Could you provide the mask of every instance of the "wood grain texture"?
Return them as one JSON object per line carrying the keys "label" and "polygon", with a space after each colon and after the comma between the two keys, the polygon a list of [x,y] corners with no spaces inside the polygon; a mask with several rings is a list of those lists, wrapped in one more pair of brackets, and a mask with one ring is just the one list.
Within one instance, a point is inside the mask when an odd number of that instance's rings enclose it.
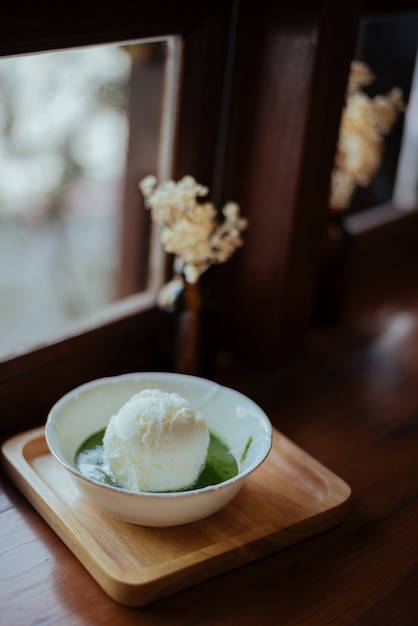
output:
{"label": "wood grain texture", "polygon": [[354,50],[358,25],[358,2],[309,2],[273,3],[263,0],[256,3],[245,0],[240,3],[237,33],[235,72],[232,91],[228,146],[225,170],[225,194],[235,199],[242,206],[250,225],[244,236],[245,244],[216,279],[222,286],[220,301],[225,342],[240,359],[258,363],[259,368],[276,368],[299,356],[305,350],[310,320],[322,235],[325,225],[329,184],[350,61]]}
{"label": "wood grain texture", "polygon": [[[249,625],[282,626],[415,626],[418,622],[418,385],[418,336],[417,265],[409,265],[396,274],[396,258],[391,271],[370,277],[364,256],[344,302],[350,313],[335,326],[311,331],[308,351],[299,361],[266,375],[235,361],[216,372],[216,379],[249,395],[265,409],[278,429],[351,485],[353,492],[350,513],[341,524],[301,542],[139,608],[127,608],[111,600],[6,475],[0,469],[0,593],[1,623],[8,626],[69,625],[213,626]],[[142,322],[138,319],[114,332],[100,331],[53,349],[52,359],[46,359],[48,348],[32,355],[24,369],[19,359],[1,368],[0,437],[40,424],[54,397],[84,377],[100,374],[103,368],[114,369],[114,357],[118,357],[118,369],[138,367],[144,356],[136,346],[153,346],[139,330]],[[105,22],[109,36],[112,30],[106,7],[97,23],[93,14],[87,22],[76,18],[73,9],[49,2],[51,19],[40,29],[38,19],[31,23],[31,15],[40,10],[40,4],[14,3],[9,13],[5,4],[2,25],[2,52],[38,49],[44,41],[53,47],[56,41],[75,45],[92,32],[97,41],[106,39],[99,32]],[[274,202],[265,207],[252,201],[251,216],[254,221],[259,213],[267,225],[256,225],[261,232],[255,255],[264,253],[263,229],[268,227],[269,212],[279,210]],[[395,10],[417,2],[363,2],[364,9]],[[275,268],[266,267],[267,276],[259,279],[273,284],[271,297],[275,301]],[[132,32],[135,25],[116,20],[117,32]],[[154,316],[141,327],[149,334],[156,331]],[[331,88],[330,104],[334,123],[338,103]],[[322,138],[327,156],[330,150],[331,132]],[[248,71],[248,90],[253,90],[255,77]],[[244,334],[237,333],[245,348],[249,328]],[[269,334],[260,349],[271,347]],[[304,223],[307,211],[301,211],[300,228]],[[250,330],[257,326],[257,318],[251,318]],[[315,106],[329,97],[323,92]],[[334,65],[333,50],[329,49],[330,64]],[[58,23],[59,31],[51,31],[52,23]],[[301,307],[307,295],[301,294]],[[246,161],[248,152],[240,151]]]}
{"label": "wood grain texture", "polygon": [[272,450],[263,465],[249,477],[234,500],[218,513],[196,523],[165,529],[146,528],[115,520],[99,512],[81,497],[68,474],[50,454],[44,436],[44,429],[40,428],[22,434],[7,441],[2,448],[6,469],[13,480],[36,509],[113,600],[129,606],[141,606],[303,540],[339,523],[348,511],[351,492],[346,483],[275,430]]}
{"label": "wood grain texture", "polygon": [[[416,626],[418,619],[418,536],[416,531],[418,522],[418,306],[415,265],[384,276],[379,282],[367,280],[367,272],[363,272],[363,281],[350,296],[344,323],[312,332],[308,356],[297,363],[268,376],[237,366],[218,373],[219,381],[237,388],[259,402],[280,431],[350,484],[353,490],[350,510],[346,520],[325,532],[142,607],[126,608],[110,598],[2,471],[0,475],[0,601],[3,623],[9,626],[26,626],[39,623],[78,626],[102,625],[181,626],[221,626],[263,624],[267,626],[324,626],[328,624],[366,626]],[[190,543],[197,541],[193,532]]]}

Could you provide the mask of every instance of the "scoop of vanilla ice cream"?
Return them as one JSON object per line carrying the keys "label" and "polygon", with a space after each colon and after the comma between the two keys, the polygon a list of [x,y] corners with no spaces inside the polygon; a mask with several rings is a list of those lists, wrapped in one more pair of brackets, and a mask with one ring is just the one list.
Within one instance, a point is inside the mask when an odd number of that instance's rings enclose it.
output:
{"label": "scoop of vanilla ice cream", "polygon": [[205,420],[199,412],[193,409],[189,401],[175,393],[166,393],[156,389],[147,389],[135,395],[121,407],[117,414],[112,416],[106,429],[103,441],[105,454],[112,473],[123,486],[131,490],[140,491],[173,491],[189,487],[195,482],[202,470],[206,459],[209,443],[209,431]]}

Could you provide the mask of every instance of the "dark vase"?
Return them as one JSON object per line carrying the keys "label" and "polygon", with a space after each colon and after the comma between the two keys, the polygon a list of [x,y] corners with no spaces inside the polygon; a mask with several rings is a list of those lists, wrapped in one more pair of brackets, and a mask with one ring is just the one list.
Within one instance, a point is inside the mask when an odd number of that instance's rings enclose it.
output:
{"label": "dark vase", "polygon": [[175,351],[175,368],[178,373],[193,375],[198,375],[200,372],[200,362],[199,345],[201,317],[201,296],[199,283],[186,283],[184,289],[184,306],[178,315],[176,334]]}

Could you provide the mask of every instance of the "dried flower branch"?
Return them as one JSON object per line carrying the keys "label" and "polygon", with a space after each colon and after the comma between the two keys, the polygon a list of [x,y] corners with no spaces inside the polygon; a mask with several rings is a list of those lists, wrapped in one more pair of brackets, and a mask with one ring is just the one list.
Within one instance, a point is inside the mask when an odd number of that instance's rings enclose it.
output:
{"label": "dried flower branch", "polygon": [[224,219],[222,223],[218,222],[216,209],[211,202],[198,202],[198,198],[208,195],[208,188],[198,184],[192,176],[186,176],[176,183],[171,180],[158,184],[156,177],[151,175],[144,178],[139,185],[147,206],[151,211],[152,219],[161,226],[161,241],[166,252],[176,255],[182,262],[182,271],[187,282],[196,283],[203,272],[213,264],[223,263],[232,256],[235,250],[243,244],[241,233],[247,226],[247,220],[240,216],[239,206],[231,201],[222,208]]}
{"label": "dried flower branch", "polygon": [[380,165],[383,152],[384,136],[390,133],[399,113],[404,110],[403,95],[401,90],[395,87],[386,96],[380,95],[370,98],[360,90],[364,87],[374,81],[374,76],[366,64],[354,61],[351,66],[347,94],[346,105],[342,114],[337,152],[331,182],[330,207],[339,210],[348,208],[353,193],[357,185],[365,187],[371,182]]}

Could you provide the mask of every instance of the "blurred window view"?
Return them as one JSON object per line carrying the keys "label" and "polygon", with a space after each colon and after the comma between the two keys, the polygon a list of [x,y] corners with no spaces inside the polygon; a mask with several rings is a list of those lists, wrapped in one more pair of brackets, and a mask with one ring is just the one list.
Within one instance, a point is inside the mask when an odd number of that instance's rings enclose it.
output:
{"label": "blurred window view", "polygon": [[[124,234],[138,224],[124,224],[130,213],[125,210],[130,153],[147,152],[144,161],[148,170],[133,172],[135,186],[143,174],[156,173],[160,135],[166,42],[155,44],[117,45],[78,49],[0,59],[0,357],[52,339],[75,322],[86,318],[121,296],[121,259],[126,257]],[[132,92],[131,80],[134,64],[142,64],[146,81],[142,98]],[[146,135],[137,132],[135,116],[147,119],[147,113],[132,109],[133,96],[135,102],[154,111]],[[141,90],[141,84],[136,77],[134,90]]]}
{"label": "blurred window view", "polygon": [[[417,209],[418,205],[418,48],[415,59],[415,65],[409,98],[405,114],[405,119],[404,130],[400,149],[393,194],[393,202],[396,208],[403,210],[408,210]],[[418,20],[416,23],[418,32]]]}

